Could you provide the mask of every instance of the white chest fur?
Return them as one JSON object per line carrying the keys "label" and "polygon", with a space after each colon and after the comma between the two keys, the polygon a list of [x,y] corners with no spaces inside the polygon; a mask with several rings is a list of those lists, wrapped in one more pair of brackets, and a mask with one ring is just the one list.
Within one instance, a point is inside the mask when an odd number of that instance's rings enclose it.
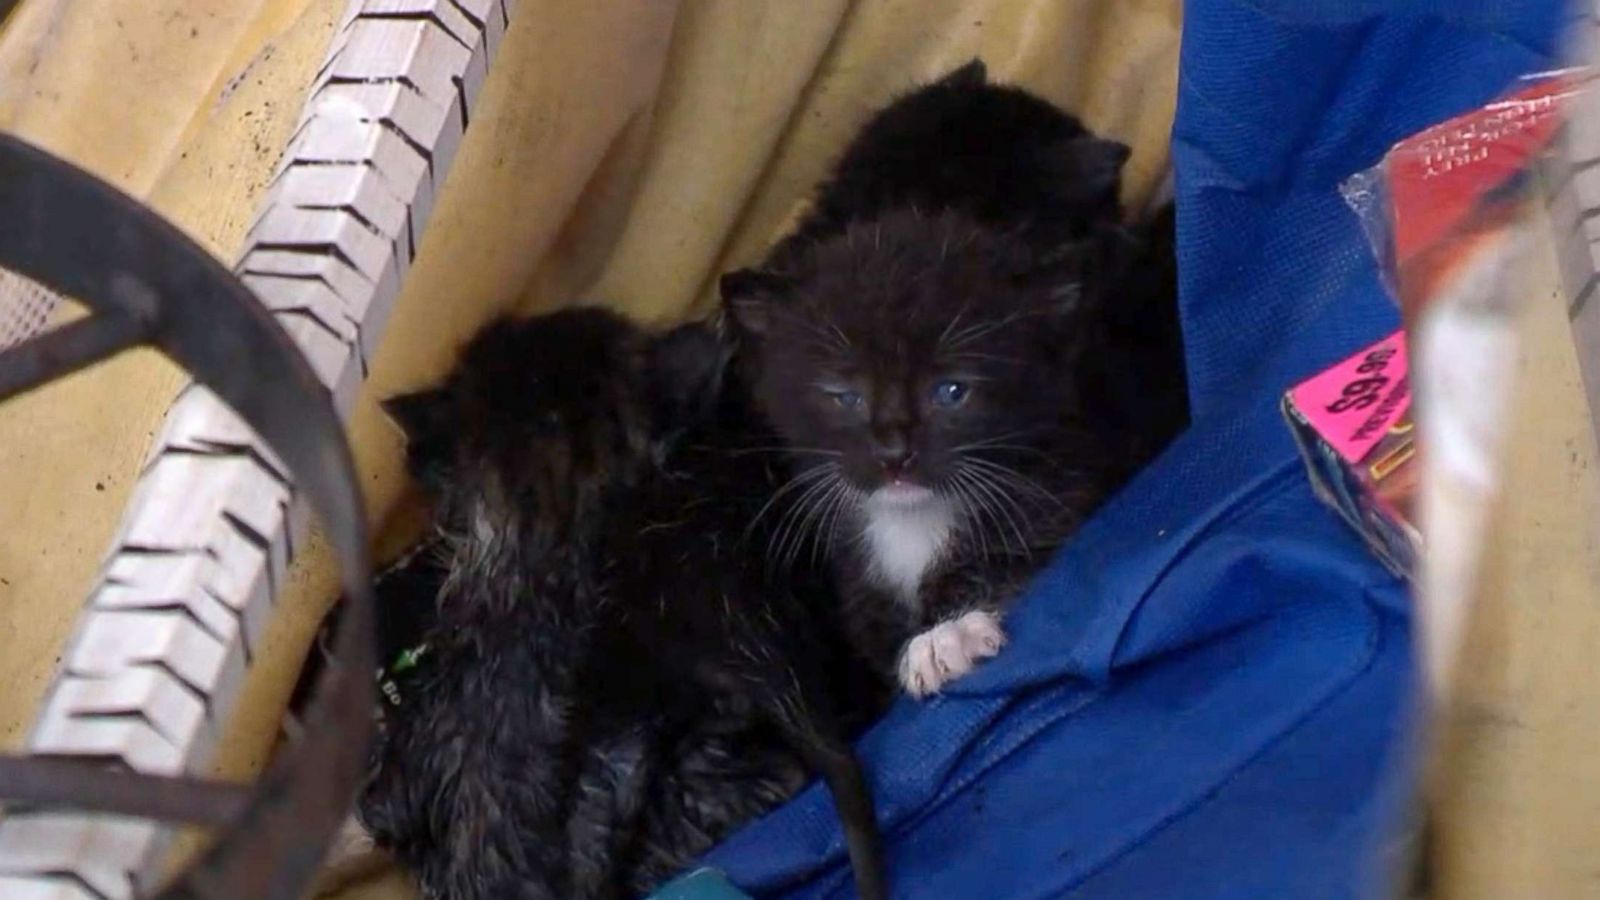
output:
{"label": "white chest fur", "polygon": [[870,576],[895,593],[902,602],[915,605],[923,577],[931,565],[939,559],[953,535],[956,515],[947,500],[931,498],[925,502],[909,505],[880,502],[870,498],[864,507],[865,521],[862,538],[868,556]]}

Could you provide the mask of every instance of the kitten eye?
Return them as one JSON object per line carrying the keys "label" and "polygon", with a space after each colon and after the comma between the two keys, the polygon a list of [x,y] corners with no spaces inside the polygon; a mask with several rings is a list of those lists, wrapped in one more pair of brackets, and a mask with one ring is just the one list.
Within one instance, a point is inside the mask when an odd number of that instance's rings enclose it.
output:
{"label": "kitten eye", "polygon": [[933,390],[933,400],[936,405],[947,408],[953,408],[961,405],[967,397],[970,389],[966,383],[959,381],[945,381],[937,384]]}
{"label": "kitten eye", "polygon": [[837,404],[844,409],[853,410],[859,409],[864,402],[864,397],[859,391],[849,390],[837,390],[828,392]]}

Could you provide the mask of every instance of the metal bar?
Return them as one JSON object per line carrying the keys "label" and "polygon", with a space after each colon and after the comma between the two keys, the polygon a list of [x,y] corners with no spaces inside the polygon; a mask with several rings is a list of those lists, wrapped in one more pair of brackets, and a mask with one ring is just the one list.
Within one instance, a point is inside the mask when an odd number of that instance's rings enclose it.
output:
{"label": "metal bar", "polygon": [[40,757],[0,757],[0,795],[10,804],[28,804],[149,818],[202,825],[225,825],[235,821],[244,811],[250,799],[250,788],[234,784],[189,778],[133,775],[84,760]]}
{"label": "metal bar", "polygon": [[145,322],[133,316],[117,313],[96,315],[66,324],[0,353],[0,401],[49,381],[68,375],[141,343],[147,338],[149,330]]}

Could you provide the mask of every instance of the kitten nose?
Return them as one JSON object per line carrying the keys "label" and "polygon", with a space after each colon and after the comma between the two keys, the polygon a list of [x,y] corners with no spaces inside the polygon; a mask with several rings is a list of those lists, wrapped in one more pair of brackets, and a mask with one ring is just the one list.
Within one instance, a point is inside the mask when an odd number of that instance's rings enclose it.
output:
{"label": "kitten nose", "polygon": [[900,440],[894,443],[882,444],[875,448],[874,456],[883,469],[886,475],[892,479],[898,479],[904,472],[916,454]]}

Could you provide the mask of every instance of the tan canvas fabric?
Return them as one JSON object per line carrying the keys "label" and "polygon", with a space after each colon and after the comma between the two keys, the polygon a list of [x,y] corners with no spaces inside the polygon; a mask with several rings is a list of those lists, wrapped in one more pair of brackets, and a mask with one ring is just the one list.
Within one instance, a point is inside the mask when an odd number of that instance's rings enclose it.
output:
{"label": "tan canvas fabric", "polygon": [[[396,434],[381,419],[374,400],[433,379],[448,367],[456,346],[499,309],[535,310],[573,301],[609,303],[652,322],[677,319],[709,308],[717,272],[755,259],[866,115],[898,92],[981,55],[995,76],[1024,84],[1082,115],[1092,127],[1132,144],[1128,200],[1141,202],[1164,173],[1175,89],[1179,11],[1178,0],[607,0],[521,0],[349,427],[373,519],[390,545],[404,536],[409,518]],[[140,196],[224,259],[234,256],[345,0],[335,0],[25,0],[0,31],[0,127],[33,140]],[[182,376],[150,353],[133,354],[0,408],[0,697],[0,747],[19,747],[117,521],[152,432]],[[329,560],[315,545],[300,557],[218,759],[218,771],[245,776],[261,765],[309,637],[333,593]]]}

